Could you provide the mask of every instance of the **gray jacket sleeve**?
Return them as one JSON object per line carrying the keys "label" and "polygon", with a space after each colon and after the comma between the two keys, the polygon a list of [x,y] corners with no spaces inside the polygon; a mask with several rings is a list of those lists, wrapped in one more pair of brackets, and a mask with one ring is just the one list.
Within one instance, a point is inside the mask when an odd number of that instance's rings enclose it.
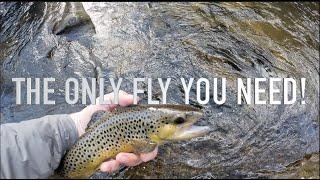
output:
{"label": "gray jacket sleeve", "polygon": [[67,149],[72,146],[78,138],[78,133],[74,123],[70,117],[66,114],[59,115],[49,115],[41,118],[25,121],[18,123],[9,123],[1,125],[1,178],[48,178],[58,166],[60,161]]}

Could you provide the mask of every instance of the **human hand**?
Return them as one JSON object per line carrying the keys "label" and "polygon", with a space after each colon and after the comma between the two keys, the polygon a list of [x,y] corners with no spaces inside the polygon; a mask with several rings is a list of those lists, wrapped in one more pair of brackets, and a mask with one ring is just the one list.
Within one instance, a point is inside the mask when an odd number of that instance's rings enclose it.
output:
{"label": "human hand", "polygon": [[[99,96],[96,100],[96,105],[90,105],[83,109],[82,111],[70,114],[71,119],[74,121],[79,135],[79,137],[85,133],[85,130],[93,114],[99,111],[110,111],[118,105],[123,106],[127,106],[133,103],[133,95],[132,95],[120,90],[119,93],[119,100],[118,104],[114,104],[113,101],[114,97],[114,93],[111,93],[104,95],[104,99],[111,103],[107,104],[99,104]],[[149,153],[143,153],[138,155],[131,153],[120,153],[115,157],[117,158],[102,163],[100,166],[100,170],[104,172],[112,172],[117,170],[121,164],[128,166],[135,166],[140,164],[140,163],[149,161],[155,158],[157,154],[158,149],[156,146],[155,150]]]}

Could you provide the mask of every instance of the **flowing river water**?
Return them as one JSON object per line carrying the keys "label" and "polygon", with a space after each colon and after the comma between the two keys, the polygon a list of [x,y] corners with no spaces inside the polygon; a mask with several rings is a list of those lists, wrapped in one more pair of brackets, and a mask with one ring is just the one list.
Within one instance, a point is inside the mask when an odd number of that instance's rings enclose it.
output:
{"label": "flowing river water", "polygon": [[[112,175],[97,172],[93,178],[215,178],[286,177],[319,177],[319,3],[225,3],[110,3],[30,3],[0,2],[0,52],[1,74],[0,80],[1,110],[1,123],[17,122],[50,114],[78,112],[84,106],[79,103],[75,105],[67,105],[64,98],[64,82],[68,77],[124,78],[121,89],[132,92],[132,77],[173,78],[167,94],[167,103],[184,104],[184,92],[180,81],[180,77],[197,79],[203,77],[211,80],[216,77],[227,77],[227,102],[221,106],[211,101],[206,105],[199,105],[196,100],[196,86],[192,87],[190,94],[190,104],[203,108],[205,114],[198,124],[211,126],[212,131],[204,137],[162,146],[156,159],[133,168],[124,168]],[[301,97],[300,84],[297,89],[297,103],[289,105],[238,105],[236,97],[236,78],[252,78],[291,77],[297,79],[306,77],[305,104],[300,104]],[[56,81],[53,86],[55,93],[51,98],[56,100],[56,105],[15,105],[15,86],[11,79],[15,77],[54,77]],[[154,86],[154,99],[161,99],[160,87]],[[25,89],[22,90],[22,101],[26,100]],[[142,103],[146,103],[146,93],[141,96]],[[308,161],[307,166],[300,167],[302,161]]]}

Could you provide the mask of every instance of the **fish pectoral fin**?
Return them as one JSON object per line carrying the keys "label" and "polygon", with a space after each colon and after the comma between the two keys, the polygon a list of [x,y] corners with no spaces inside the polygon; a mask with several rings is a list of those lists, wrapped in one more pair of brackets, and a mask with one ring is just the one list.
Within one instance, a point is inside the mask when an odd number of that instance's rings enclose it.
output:
{"label": "fish pectoral fin", "polygon": [[147,153],[151,152],[157,147],[157,143],[149,140],[133,140],[133,141],[132,145],[134,149],[134,153],[138,154],[143,153]]}

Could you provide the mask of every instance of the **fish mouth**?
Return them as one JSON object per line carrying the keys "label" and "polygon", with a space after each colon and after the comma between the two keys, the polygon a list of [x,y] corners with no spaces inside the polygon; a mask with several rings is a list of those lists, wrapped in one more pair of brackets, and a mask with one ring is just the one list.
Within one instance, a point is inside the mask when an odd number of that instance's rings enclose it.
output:
{"label": "fish mouth", "polygon": [[178,125],[175,131],[171,137],[170,138],[171,141],[187,140],[190,139],[197,137],[202,136],[209,132],[210,128],[209,126],[197,126],[193,124],[198,121],[203,115],[203,112],[195,111],[185,112],[185,118],[188,120],[184,124]]}
{"label": "fish mouth", "polygon": [[197,137],[202,136],[209,132],[210,128],[209,126],[197,126],[193,124],[200,119],[202,117],[203,113],[201,112],[189,112],[185,115],[188,116],[190,116],[189,121],[189,122],[179,126],[178,127],[177,131],[173,134],[172,139],[173,140],[185,140]]}
{"label": "fish mouth", "polygon": [[196,126],[191,124],[175,132],[172,138],[172,140],[187,140],[193,138],[202,136],[209,132],[210,128],[209,126]]}

